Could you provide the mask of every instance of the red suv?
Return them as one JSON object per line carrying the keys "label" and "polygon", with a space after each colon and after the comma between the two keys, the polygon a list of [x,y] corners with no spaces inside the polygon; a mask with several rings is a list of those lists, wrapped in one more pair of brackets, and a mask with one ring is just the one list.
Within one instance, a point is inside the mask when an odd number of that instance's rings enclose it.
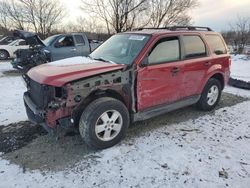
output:
{"label": "red suv", "polygon": [[110,38],[87,57],[76,57],[53,62],[38,66],[30,70],[24,78],[28,89],[24,94],[24,100],[28,116],[31,121],[41,125],[51,132],[58,126],[66,127],[73,125],[79,128],[80,133],[83,139],[89,146],[100,149],[110,147],[116,144],[123,138],[130,123],[147,119],[183,107],[194,104],[202,110],[212,110],[220,100],[221,92],[229,78],[231,61],[224,41],[220,34],[213,32],[210,28],[200,27],[170,27],[172,28],[145,29],[117,34]]}

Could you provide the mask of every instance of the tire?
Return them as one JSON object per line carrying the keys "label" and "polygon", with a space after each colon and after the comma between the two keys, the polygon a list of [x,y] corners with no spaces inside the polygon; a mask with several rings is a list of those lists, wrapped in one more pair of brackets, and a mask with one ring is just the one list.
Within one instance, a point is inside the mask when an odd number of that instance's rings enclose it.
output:
{"label": "tire", "polygon": [[200,98],[196,105],[200,110],[206,111],[210,111],[214,109],[220,100],[222,90],[222,86],[220,81],[216,79],[212,78],[210,78],[206,84],[203,90]]}
{"label": "tire", "polygon": [[0,60],[7,60],[9,56],[8,52],[4,50],[0,50]]}
{"label": "tire", "polygon": [[112,146],[120,142],[125,135],[130,122],[129,113],[125,105],[120,101],[113,98],[108,97],[104,97],[95,100],[86,107],[81,116],[79,123],[79,131],[81,136],[86,144],[90,147],[96,149],[104,149]]}

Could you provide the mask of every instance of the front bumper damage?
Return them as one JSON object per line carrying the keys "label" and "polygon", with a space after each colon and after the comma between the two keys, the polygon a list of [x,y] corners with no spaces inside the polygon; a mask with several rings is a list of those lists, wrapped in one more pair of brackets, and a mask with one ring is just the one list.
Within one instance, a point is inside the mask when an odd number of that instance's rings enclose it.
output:
{"label": "front bumper damage", "polygon": [[[125,103],[127,107],[131,107],[131,92],[130,94],[131,85],[129,84],[130,76],[130,71],[117,71],[99,75],[85,79],[72,82],[67,84],[61,88],[50,86],[40,84],[30,79],[26,80],[28,87],[28,91],[24,93],[24,101],[28,117],[33,123],[39,124],[43,126],[49,132],[54,131],[58,124],[63,127],[68,127],[77,124],[82,111],[87,103],[93,99],[99,96],[103,96],[108,93],[114,96],[114,92],[118,94],[123,98]],[[61,89],[61,93],[60,91],[58,95],[57,89]]]}
{"label": "front bumper damage", "polygon": [[29,120],[33,123],[36,124],[38,124],[44,127],[47,132],[52,133],[53,133],[55,128],[56,128],[57,124],[58,123],[63,126],[69,126],[73,123],[71,119],[71,113],[72,109],[70,108],[65,108],[51,109],[45,110],[41,109],[34,103],[30,97],[28,92],[25,92],[23,97],[27,115]]}

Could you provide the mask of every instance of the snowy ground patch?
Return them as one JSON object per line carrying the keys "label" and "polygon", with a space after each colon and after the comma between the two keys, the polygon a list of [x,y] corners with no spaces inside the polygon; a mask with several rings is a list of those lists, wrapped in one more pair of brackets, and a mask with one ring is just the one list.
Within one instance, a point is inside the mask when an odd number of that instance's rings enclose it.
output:
{"label": "snowy ground patch", "polygon": [[213,115],[206,115],[199,118],[176,124],[167,125],[147,133],[135,139],[133,145],[125,142],[121,144],[100,152],[95,152],[85,157],[76,164],[75,167],[58,172],[52,172],[48,171],[42,172],[36,170],[30,171],[12,164],[5,160],[0,160],[1,171],[0,182],[0,187],[39,187],[115,187],[191,187],[238,187],[245,188],[249,187],[250,179],[250,102],[248,101],[232,107],[228,107],[217,110]]}
{"label": "snowy ground patch", "polygon": [[3,72],[12,71],[13,69],[13,68],[9,61],[0,61],[0,77],[3,77],[4,76]]}
{"label": "snowy ground patch", "polygon": [[235,55],[237,56],[232,56],[231,76],[232,78],[244,81],[250,82],[250,57],[245,55]]}
{"label": "snowy ground patch", "polygon": [[20,121],[27,120],[26,114],[23,102],[23,94],[26,88],[25,87],[21,80],[21,75],[9,76],[3,73],[7,72],[14,71],[14,70],[9,62],[0,62],[0,100],[0,125],[8,125],[8,124]]}
{"label": "snowy ground patch", "polygon": [[230,86],[226,86],[224,90],[224,92],[233,94],[238,96],[247,97],[245,98],[250,98],[250,92],[249,90],[241,89]]}
{"label": "snowy ground patch", "polygon": [[[221,108],[212,113],[191,119],[185,118],[185,122],[164,124],[164,125],[142,133],[142,135],[135,137],[132,142],[130,139],[123,140],[122,143],[106,150],[93,152],[84,156],[74,165],[64,170],[55,172],[48,170],[30,170],[26,168],[27,164],[16,165],[11,163],[7,160],[0,158],[0,187],[6,187],[10,188],[15,187],[65,187],[82,187],[86,188],[91,187],[106,187],[110,188],[125,187],[207,187],[233,187],[248,188],[250,183],[250,100],[233,106]],[[1,88],[0,95],[1,99],[0,112],[0,125],[5,125],[27,119],[23,104],[22,96],[25,88],[21,81],[20,76],[9,76],[2,73],[12,70],[10,63],[2,63],[0,66],[0,82]],[[242,90],[230,87],[226,87],[225,91],[245,97],[250,97],[250,92],[246,90]],[[65,145],[58,145],[58,150],[63,149]],[[44,155],[42,149],[37,155]],[[45,143],[46,147],[52,143]],[[36,162],[36,157],[31,159]],[[232,69],[234,75],[235,69]],[[189,113],[195,113],[190,110]],[[54,150],[51,150],[52,155]]]}

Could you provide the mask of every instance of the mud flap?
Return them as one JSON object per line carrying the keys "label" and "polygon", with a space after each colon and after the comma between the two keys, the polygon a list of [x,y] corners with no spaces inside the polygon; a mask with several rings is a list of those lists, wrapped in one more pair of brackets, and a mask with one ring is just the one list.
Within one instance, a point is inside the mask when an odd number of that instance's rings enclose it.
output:
{"label": "mud flap", "polygon": [[54,134],[55,136],[55,130],[49,127],[48,126],[46,123],[40,123],[40,124],[48,133],[48,134],[53,136]]}

